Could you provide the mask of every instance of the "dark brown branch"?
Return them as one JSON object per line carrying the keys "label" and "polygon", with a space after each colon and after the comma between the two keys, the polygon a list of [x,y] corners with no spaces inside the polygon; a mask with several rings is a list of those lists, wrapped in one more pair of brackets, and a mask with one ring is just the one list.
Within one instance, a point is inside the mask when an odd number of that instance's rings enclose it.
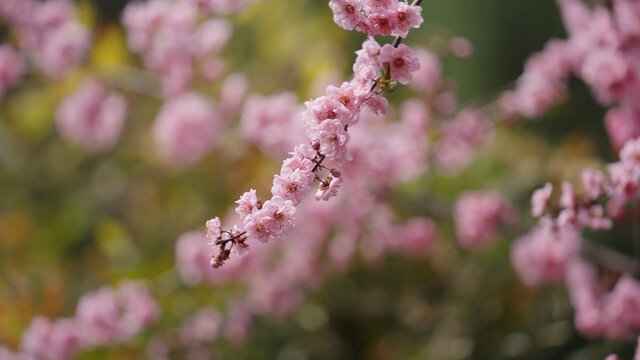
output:
{"label": "dark brown branch", "polygon": [[244,231],[228,239],[217,240],[216,245],[223,245],[231,241],[233,241],[241,237],[246,234],[246,231]]}
{"label": "dark brown branch", "polygon": [[319,159],[314,166],[311,171],[314,172],[319,168],[326,157],[326,155],[322,154]]}

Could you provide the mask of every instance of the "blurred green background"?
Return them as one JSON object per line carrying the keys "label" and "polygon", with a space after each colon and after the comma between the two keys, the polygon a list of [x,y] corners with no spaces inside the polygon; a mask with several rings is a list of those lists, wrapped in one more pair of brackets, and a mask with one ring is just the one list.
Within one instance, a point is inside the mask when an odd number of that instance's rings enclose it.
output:
{"label": "blurred green background", "polygon": [[[198,307],[210,303],[219,305],[237,289],[182,287],[173,266],[175,241],[181,233],[203,227],[204,220],[225,212],[244,188],[268,188],[278,161],[252,152],[237,159],[218,150],[190,170],[180,171],[163,164],[155,153],[149,129],[161,102],[149,96],[128,94],[132,110],[119,144],[107,154],[90,154],[64,142],[56,133],[53,120],[57,102],[74,89],[84,75],[95,72],[107,77],[126,66],[141,68],[140,60],[126,51],[124,35],[117,22],[126,0],[79,1],[83,21],[93,27],[95,44],[87,65],[68,78],[55,83],[34,75],[21,88],[9,94],[0,105],[0,343],[15,347],[32,317],[39,314],[54,317],[72,315],[80,294],[128,277],[149,279],[163,309],[163,319],[152,330],[116,350],[99,349],[83,356],[88,359],[133,359],[143,357],[149,334],[173,327]],[[439,222],[443,236],[437,254],[421,261],[391,256],[375,269],[359,264],[343,276],[331,278],[311,293],[301,310],[286,319],[259,318],[250,340],[244,344],[214,343],[212,347],[219,359],[600,359],[613,350],[630,358],[633,345],[600,341],[590,342],[576,334],[572,326],[572,312],[564,288],[531,290],[520,284],[509,264],[510,237],[505,237],[494,248],[476,252],[464,252],[456,246],[450,219]],[[586,86],[575,82],[568,101],[543,118],[500,129],[494,141],[482,150],[472,166],[454,179],[433,174],[397,190],[397,208],[419,214],[422,196],[430,192],[451,200],[467,189],[501,189],[527,219],[529,192],[547,180],[575,180],[580,168],[599,165],[613,157],[602,123],[603,109],[594,103]],[[467,59],[444,58],[445,74],[456,82],[461,104],[482,104],[493,99],[517,78],[527,57],[551,38],[565,36],[554,0],[425,0],[422,5],[425,24],[407,38],[407,44],[438,47],[438,37],[464,36],[473,43],[473,56]],[[253,92],[269,94],[287,90],[297,92],[301,101],[310,97],[310,86],[319,74],[333,70],[347,77],[363,36],[335,26],[326,0],[282,0],[262,2],[231,18],[234,25],[233,41],[223,53],[230,69],[248,74]],[[390,95],[391,102],[398,104],[412,93],[405,88]],[[201,85],[201,91],[216,94],[217,86]],[[623,237],[611,241],[614,246],[626,250]]]}

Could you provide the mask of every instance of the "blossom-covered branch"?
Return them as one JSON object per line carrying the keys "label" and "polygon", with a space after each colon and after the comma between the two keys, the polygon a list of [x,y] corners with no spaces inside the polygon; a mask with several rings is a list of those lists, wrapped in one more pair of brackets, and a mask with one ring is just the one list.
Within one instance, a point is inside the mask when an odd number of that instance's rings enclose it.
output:
{"label": "blossom-covered branch", "polygon": [[[328,200],[336,195],[342,183],[341,171],[334,167],[326,167],[323,163],[327,161],[338,166],[352,159],[347,146],[350,140],[349,127],[359,123],[361,111],[369,111],[378,115],[387,114],[387,100],[380,94],[398,82],[406,85],[411,79],[411,74],[419,69],[419,62],[409,47],[400,43],[400,38],[405,37],[410,29],[419,27],[422,22],[418,0],[411,5],[397,0],[331,0],[330,6],[334,13],[334,20],[342,27],[349,30],[355,29],[371,36],[363,44],[362,49],[356,52],[357,56],[354,66],[354,80],[343,83],[340,87],[328,86],[326,95],[306,102],[303,119],[309,143],[297,145],[289,158],[284,161],[280,173],[274,177],[271,199],[264,202],[258,198],[255,190],[247,191],[237,202],[236,211],[243,223],[242,227],[235,226],[229,230],[222,229],[219,217],[209,220],[206,225],[209,242],[219,252],[212,256],[211,266],[220,267],[228,259],[232,251],[241,256],[248,247],[247,241],[267,242],[271,239],[286,237],[295,225],[296,207],[310,190],[315,181],[320,183],[315,196],[317,200]],[[380,45],[372,38],[377,35],[398,37],[393,44]],[[372,82],[378,85],[378,90],[371,86]]]}

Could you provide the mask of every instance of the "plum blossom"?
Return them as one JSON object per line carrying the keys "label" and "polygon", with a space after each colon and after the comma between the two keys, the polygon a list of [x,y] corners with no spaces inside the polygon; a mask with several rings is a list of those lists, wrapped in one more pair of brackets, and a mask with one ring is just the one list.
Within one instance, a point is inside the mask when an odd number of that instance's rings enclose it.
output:
{"label": "plum blossom", "polygon": [[549,204],[550,199],[553,188],[552,184],[548,183],[542,188],[537,190],[532,194],[531,201],[532,208],[531,212],[534,217],[541,216],[547,208]]}
{"label": "plum blossom", "polygon": [[319,188],[315,195],[316,200],[320,201],[321,200],[327,201],[331,198],[337,196],[338,190],[342,184],[342,178],[338,176],[334,177],[329,176],[320,183]]}
{"label": "plum blossom", "polygon": [[350,139],[350,135],[345,129],[345,125],[338,119],[324,121],[318,126],[310,132],[310,136],[318,141],[320,145],[319,151],[326,156],[329,160],[333,160],[340,164],[352,159],[348,152],[347,145]]}
{"label": "plum blossom", "polygon": [[378,59],[379,66],[384,69],[384,63],[388,64],[392,80],[403,84],[407,84],[411,81],[412,73],[420,69],[420,63],[408,45],[401,44],[396,48],[386,43],[381,49]]}

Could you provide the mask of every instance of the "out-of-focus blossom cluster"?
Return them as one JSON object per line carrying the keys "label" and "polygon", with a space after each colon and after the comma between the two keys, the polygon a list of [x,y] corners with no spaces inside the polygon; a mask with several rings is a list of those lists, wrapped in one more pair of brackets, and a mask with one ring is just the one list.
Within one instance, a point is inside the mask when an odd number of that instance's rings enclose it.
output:
{"label": "out-of-focus blossom cluster", "polygon": [[640,6],[636,0],[618,0],[611,2],[611,7],[597,3],[591,7],[580,0],[557,0],[561,10],[565,26],[569,34],[569,38],[563,40],[555,39],[548,42],[543,51],[532,56],[526,63],[523,75],[518,79],[516,88],[503,94],[501,104],[504,113],[509,117],[517,114],[529,117],[538,117],[567,96],[567,83],[570,76],[575,76],[583,80],[591,89],[597,101],[606,106],[613,106],[606,114],[605,123],[612,144],[615,149],[620,149],[627,140],[640,136],[640,103],[637,98],[640,91],[640,63],[637,59],[640,51],[640,45],[637,40],[640,33]]}
{"label": "out-of-focus blossom cluster", "polygon": [[153,133],[159,153],[168,161],[177,165],[192,165],[198,161],[215,146],[219,137],[222,123],[219,112],[214,103],[205,96],[197,93],[188,93],[168,100],[160,110],[153,124]]}
{"label": "out-of-focus blossom cluster", "polygon": [[[210,18],[200,21],[199,9],[213,10],[223,3],[222,1],[190,1],[168,0],[153,0],[145,2],[132,2],[125,8],[122,21],[127,31],[127,42],[132,51],[141,55],[147,68],[159,74],[162,78],[165,96],[172,97],[190,91],[197,67],[200,77],[210,81],[216,80],[225,73],[225,64],[219,55],[231,37],[232,29],[229,21],[218,18]],[[237,1],[226,1],[230,4],[237,3]]]}
{"label": "out-of-focus blossom cluster", "polygon": [[567,277],[567,285],[575,311],[575,326],[582,333],[590,338],[605,337],[611,339],[624,339],[633,334],[637,334],[640,329],[640,314],[638,310],[640,306],[640,282],[628,274],[623,274],[618,280],[612,290],[608,292],[600,285],[597,271],[593,266],[586,262],[578,259],[570,264]]}
{"label": "out-of-focus blossom cluster", "polygon": [[[599,284],[597,270],[578,256],[581,245],[580,231],[586,228],[593,230],[609,230],[613,225],[613,220],[627,213],[627,205],[638,198],[640,186],[640,138],[627,141],[619,153],[620,161],[607,165],[607,174],[592,170],[582,170],[583,195],[578,194],[570,183],[564,181],[557,206],[552,206],[553,187],[550,183],[534,192],[531,200],[533,216],[542,216],[538,226],[515,243],[512,249],[512,259],[514,266],[524,281],[531,285],[566,282],[576,311],[575,322],[579,331],[588,336],[621,339],[632,333],[640,331],[640,317],[635,316],[640,308],[640,283],[630,275],[624,273],[612,291],[607,295]],[[607,202],[606,207],[601,204]]]}
{"label": "out-of-focus blossom cluster", "polygon": [[483,247],[492,244],[500,233],[500,225],[504,224],[506,225],[511,224],[517,219],[516,214],[516,210],[505,200],[501,194],[495,191],[479,191],[462,194],[457,200],[454,211],[454,217],[459,245],[465,248],[470,248]]}
{"label": "out-of-focus blossom cluster", "polygon": [[[74,2],[67,0],[50,0],[42,2],[34,0],[7,0],[0,3],[0,15],[7,23],[11,32],[17,37],[21,49],[28,57],[47,77],[59,77],[67,73],[81,63],[91,44],[91,35],[87,28],[80,24],[76,18]],[[10,66],[17,69],[16,64],[3,63],[2,66]],[[2,73],[9,71],[3,69]]]}
{"label": "out-of-focus blossom cluster", "polygon": [[102,83],[95,79],[87,79],[73,94],[62,101],[57,111],[56,122],[58,130],[62,137],[73,143],[78,145],[89,151],[106,151],[113,147],[119,139],[127,114],[127,103],[124,97],[110,90]]}
{"label": "out-of-focus blossom cluster", "polygon": [[78,301],[75,318],[61,318],[53,321],[41,316],[34,318],[28,328],[24,331],[18,353],[0,346],[0,359],[29,359],[62,360],[73,358],[83,351],[98,346],[105,346],[119,344],[133,337],[157,320],[159,313],[159,307],[149,293],[143,282],[125,281],[120,283],[117,289],[106,287],[86,294]]}

